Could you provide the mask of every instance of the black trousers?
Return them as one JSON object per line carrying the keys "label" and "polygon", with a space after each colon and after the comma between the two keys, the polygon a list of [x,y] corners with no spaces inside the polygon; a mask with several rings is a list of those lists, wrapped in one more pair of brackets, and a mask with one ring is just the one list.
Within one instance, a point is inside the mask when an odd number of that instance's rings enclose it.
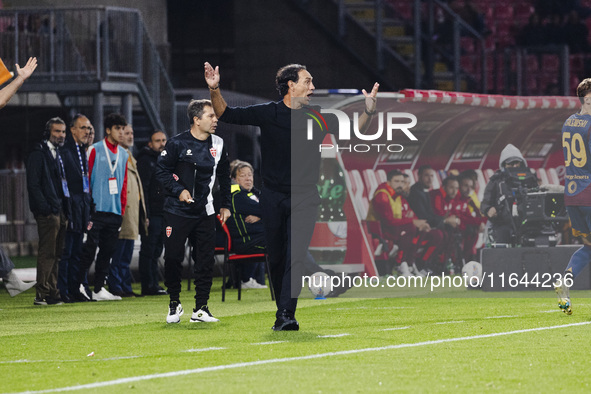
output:
{"label": "black trousers", "polygon": [[82,250],[82,257],[80,261],[80,268],[78,272],[78,285],[84,282],[88,270],[94,261],[97,247],[100,249],[96,258],[94,282],[94,291],[98,293],[104,285],[110,270],[110,261],[113,255],[117,245],[118,237],[122,221],[122,216],[113,213],[101,212],[95,212],[91,217],[88,225],[87,238]]}
{"label": "black trousers", "polygon": [[294,193],[283,193],[264,188],[261,198],[261,202],[268,258],[278,311],[277,316],[284,309],[294,314],[297,307],[297,299],[302,287],[302,279],[309,254],[308,249],[315,225],[320,198],[315,187],[305,191]]}
{"label": "black trousers", "polygon": [[149,217],[148,236],[141,234],[141,247],[139,255],[139,269],[142,291],[144,292],[157,289],[159,282],[158,260],[163,252],[164,232],[164,220],[162,215],[154,215]]}
{"label": "black trousers", "polygon": [[164,242],[165,250],[165,282],[171,301],[179,301],[181,289],[182,273],[182,263],[184,259],[186,239],[188,239],[193,249],[195,298],[197,308],[207,304],[212,284],[215,247],[215,223],[217,219],[215,215],[209,215],[204,211],[201,217],[195,218],[189,218],[165,212],[164,216],[165,236]]}

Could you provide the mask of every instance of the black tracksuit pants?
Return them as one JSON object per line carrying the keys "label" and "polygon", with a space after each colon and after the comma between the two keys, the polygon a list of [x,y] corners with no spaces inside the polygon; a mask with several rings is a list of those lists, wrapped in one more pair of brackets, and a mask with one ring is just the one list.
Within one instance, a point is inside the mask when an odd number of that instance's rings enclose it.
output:
{"label": "black tracksuit pants", "polygon": [[266,245],[273,286],[278,310],[277,317],[284,308],[290,313],[295,314],[297,302],[302,286],[302,277],[305,272],[306,261],[309,257],[308,251],[317,216],[317,211],[320,201],[317,189],[314,187],[307,191],[298,193],[282,193],[265,188],[261,196],[261,205],[265,229]]}
{"label": "black tracksuit pants", "polygon": [[104,285],[110,270],[110,261],[115,251],[122,222],[122,216],[113,213],[101,212],[95,212],[91,217],[88,225],[87,238],[82,250],[82,257],[80,261],[80,268],[78,272],[78,285],[85,281],[88,270],[95,258],[96,250],[98,246],[99,251],[96,257],[94,283],[94,291],[98,293]]}
{"label": "black tracksuit pants", "polygon": [[189,218],[166,212],[164,214],[165,237],[164,241],[165,251],[165,282],[171,301],[179,301],[182,277],[182,264],[185,254],[185,243],[188,238],[193,249],[195,298],[197,308],[207,304],[212,284],[215,246],[215,227],[216,215],[208,215],[204,210],[202,215],[197,218]]}

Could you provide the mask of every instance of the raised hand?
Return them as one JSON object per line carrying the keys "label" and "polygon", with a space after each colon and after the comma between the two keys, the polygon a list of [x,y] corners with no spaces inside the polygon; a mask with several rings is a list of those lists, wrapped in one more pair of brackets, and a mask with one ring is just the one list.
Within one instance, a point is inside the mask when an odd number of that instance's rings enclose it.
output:
{"label": "raised hand", "polygon": [[216,89],[219,85],[220,81],[219,66],[216,66],[215,69],[207,62],[205,62],[204,67],[204,72],[205,80],[207,84],[210,89]]}
{"label": "raised hand", "polygon": [[366,112],[371,113],[375,112],[376,110],[376,103],[377,99],[376,98],[379,87],[379,83],[376,82],[373,87],[370,93],[369,93],[364,89],[363,88],[362,92],[365,97],[365,100]]}
{"label": "raised hand", "polygon": [[36,68],[37,66],[37,61],[36,57],[30,57],[27,62],[25,66],[22,68],[17,63],[16,66],[17,75],[20,77],[24,80],[28,79],[32,74]]}

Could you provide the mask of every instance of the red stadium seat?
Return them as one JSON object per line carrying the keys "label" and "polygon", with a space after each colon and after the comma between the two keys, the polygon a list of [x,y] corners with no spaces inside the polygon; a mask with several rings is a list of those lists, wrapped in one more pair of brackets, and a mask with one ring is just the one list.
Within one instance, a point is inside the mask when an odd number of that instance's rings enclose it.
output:
{"label": "red stadium seat", "polygon": [[469,37],[461,37],[460,40],[460,44],[462,52],[466,54],[472,54],[475,52],[475,48],[474,39]]}
{"label": "red stadium seat", "polygon": [[534,7],[530,4],[526,2],[521,3],[517,3],[514,7],[514,18],[518,23],[523,25],[527,23],[531,14],[534,12]]}
{"label": "red stadium seat", "polygon": [[560,60],[558,56],[558,55],[545,54],[543,55],[542,56],[542,63],[541,67],[544,71],[549,72],[558,72],[560,67]]}
{"label": "red stadium seat", "polygon": [[463,71],[464,71],[470,74],[475,74],[476,72],[475,64],[474,63],[474,59],[472,55],[462,55],[460,61],[460,65]]}
{"label": "red stadium seat", "polygon": [[539,69],[539,65],[538,56],[529,54],[526,58],[526,65],[528,73],[531,71],[536,71]]}
{"label": "red stadium seat", "polygon": [[510,5],[504,5],[500,3],[497,3],[495,9],[495,17],[497,21],[500,20],[512,20],[513,18],[513,7]]}

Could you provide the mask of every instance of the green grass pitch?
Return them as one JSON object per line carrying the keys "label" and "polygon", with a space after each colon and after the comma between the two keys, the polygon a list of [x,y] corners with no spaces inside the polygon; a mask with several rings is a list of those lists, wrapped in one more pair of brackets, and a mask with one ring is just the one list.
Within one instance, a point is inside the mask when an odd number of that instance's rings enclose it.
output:
{"label": "green grass pitch", "polygon": [[0,295],[0,392],[48,391],[103,392],[223,392],[349,393],[354,392],[477,392],[485,391],[518,392],[588,392],[590,388],[589,364],[591,321],[591,292],[572,292],[574,315],[567,316],[560,312],[553,292],[529,293],[494,294],[459,290],[440,293],[438,297],[354,298],[356,289],[337,299],[313,300],[305,289],[296,314],[301,326],[300,332],[272,332],[275,307],[267,290],[245,290],[242,301],[236,301],[236,290],[228,291],[226,303],[221,302],[221,280],[215,279],[209,306],[220,323],[189,323],[194,294],[183,289],[181,297],[185,312],[179,325],[165,324],[168,296],[127,299],[119,301],[39,307],[33,305],[33,290],[11,299],[3,289]]}

